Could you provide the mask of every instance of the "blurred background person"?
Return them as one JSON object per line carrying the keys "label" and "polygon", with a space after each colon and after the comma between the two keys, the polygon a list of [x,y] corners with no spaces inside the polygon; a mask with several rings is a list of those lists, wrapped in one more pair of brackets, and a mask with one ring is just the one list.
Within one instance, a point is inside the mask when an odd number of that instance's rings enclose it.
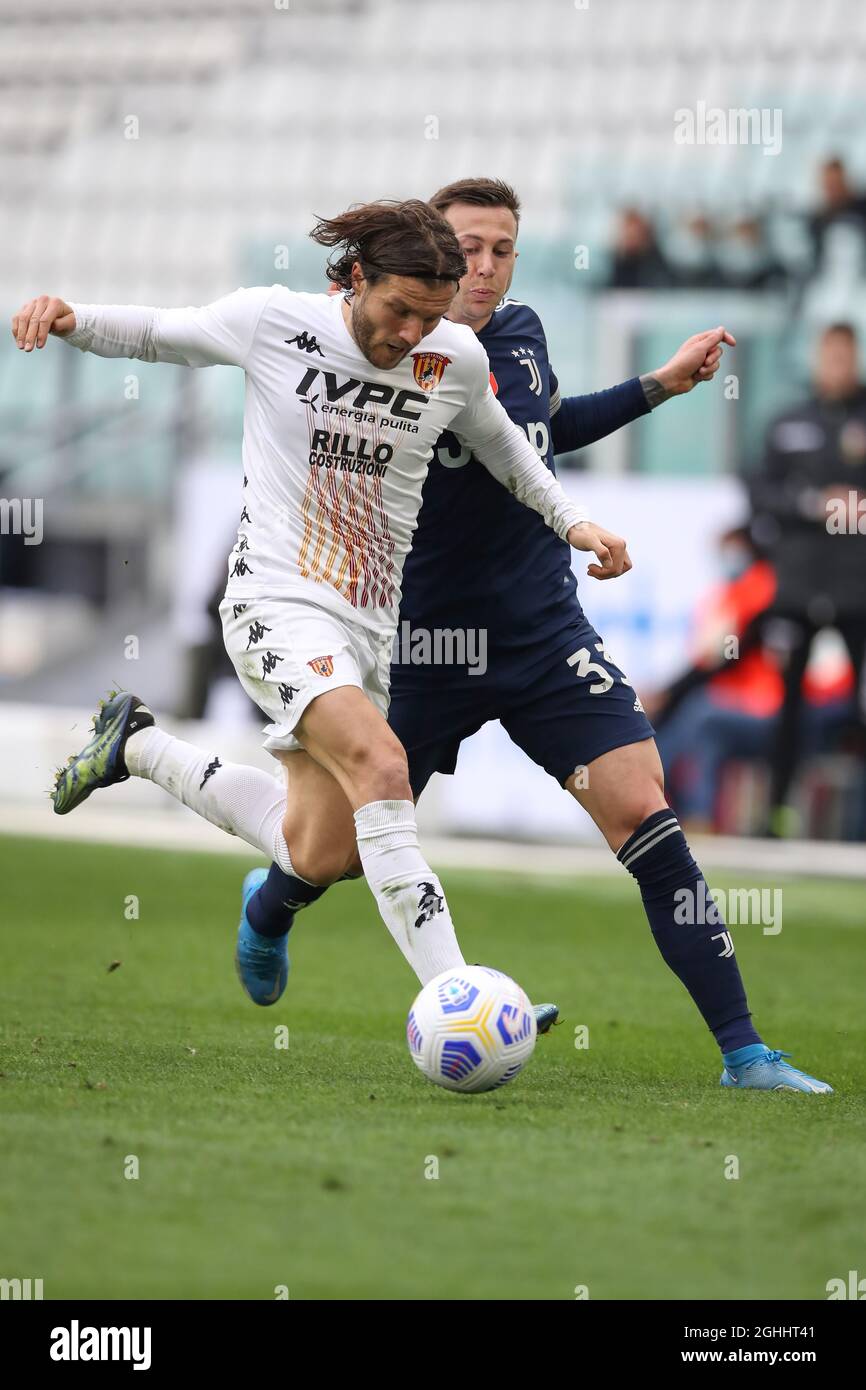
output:
{"label": "blurred background person", "polygon": [[668,234],[667,249],[673,275],[678,286],[693,289],[720,288],[723,282],[717,262],[716,247],[716,227],[713,219],[704,210],[691,210],[683,217],[676,219]]}
{"label": "blurred background person", "polygon": [[[784,688],[783,704],[771,751],[769,833],[781,833],[792,824],[787,798],[802,752],[800,720],[802,683],[814,637],[826,627],[836,627],[847,647],[857,683],[856,750],[863,753],[863,675],[866,650],[866,523],[862,534],[857,525],[857,504],[866,501],[866,388],[861,380],[856,332],[849,323],[837,323],[825,329],[818,340],[811,394],[807,399],[780,414],[769,428],[763,462],[751,479],[755,534],[766,543],[778,584],[771,614],[782,622],[776,624]],[[841,531],[828,523],[835,504],[844,504],[846,521]]]}
{"label": "blurred background person", "polygon": [[818,173],[821,200],[809,220],[814,252],[815,269],[821,269],[828,233],[834,227],[851,227],[861,240],[866,241],[866,193],[854,188],[844,160],[835,156],[825,160],[820,166]]}
{"label": "blurred background person", "polygon": [[611,272],[609,284],[611,289],[655,289],[670,286],[673,282],[671,270],[658,244],[655,229],[650,219],[634,206],[620,210],[615,233]]}
{"label": "blurred background person", "polygon": [[766,222],[761,216],[747,214],[736,219],[728,226],[720,239],[717,253],[720,275],[725,285],[730,288],[748,291],[782,288],[786,279],[785,270],[776,257],[769,244]]}
{"label": "blurred background person", "polygon": [[[785,684],[771,637],[777,586],[774,568],[755,545],[747,525],[726,531],[718,540],[719,583],[702,598],[696,608],[692,663],[672,684],[648,701],[664,766],[669,798],[691,830],[709,831],[727,828],[728,811],[721,805],[726,765],[733,762],[762,763],[766,758],[784,701]],[[824,750],[852,712],[853,677],[848,661],[830,671],[822,661],[808,671],[803,687],[803,710],[798,729],[803,754]]]}

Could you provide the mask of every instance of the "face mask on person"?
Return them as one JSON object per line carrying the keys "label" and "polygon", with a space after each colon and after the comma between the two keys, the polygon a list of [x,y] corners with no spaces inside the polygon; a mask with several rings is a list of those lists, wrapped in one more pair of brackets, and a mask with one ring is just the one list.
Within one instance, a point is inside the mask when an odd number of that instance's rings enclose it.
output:
{"label": "face mask on person", "polygon": [[752,557],[749,551],[742,546],[734,545],[729,545],[721,548],[719,552],[719,569],[724,580],[729,581],[735,580],[745,573],[752,563]]}

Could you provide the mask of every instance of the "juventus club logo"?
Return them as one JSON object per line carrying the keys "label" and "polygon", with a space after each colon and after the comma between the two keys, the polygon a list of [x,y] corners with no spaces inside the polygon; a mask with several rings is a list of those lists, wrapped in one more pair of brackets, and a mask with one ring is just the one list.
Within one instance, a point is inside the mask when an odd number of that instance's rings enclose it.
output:
{"label": "juventus club logo", "polygon": [[530,390],[539,397],[543,390],[543,385],[533,348],[522,347],[512,350],[512,356],[518,360],[519,364],[527,368],[530,378]]}
{"label": "juventus club logo", "polygon": [[249,637],[246,651],[249,650],[250,646],[259,642],[265,633],[273,631],[270,627],[264,625],[258,620],[249,625]]}
{"label": "juventus club logo", "polygon": [[424,881],[417,885],[421,890],[418,906],[419,914],[414,924],[416,928],[420,928],[425,922],[431,921],[433,917],[444,910],[444,898],[437,892],[434,883]]}
{"label": "juventus club logo", "polygon": [[277,662],[283,662],[283,658],[267,650],[262,656],[263,677],[271,673],[275,669]]}
{"label": "juventus club logo", "polygon": [[728,930],[711,936],[712,941],[719,940],[723,944],[722,949],[718,954],[720,958],[729,958],[734,955],[734,947],[732,939]]}

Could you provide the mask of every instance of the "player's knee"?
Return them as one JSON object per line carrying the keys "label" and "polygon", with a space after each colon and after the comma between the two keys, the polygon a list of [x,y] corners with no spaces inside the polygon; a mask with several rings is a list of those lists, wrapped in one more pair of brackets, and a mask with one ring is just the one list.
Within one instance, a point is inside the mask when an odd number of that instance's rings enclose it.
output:
{"label": "player's knee", "polygon": [[356,793],[362,805],[371,801],[388,800],[412,800],[412,795],[409,782],[407,761],[405,751],[396,739],[388,739],[370,746],[359,746],[353,750],[349,772],[357,789]]}
{"label": "player's knee", "polygon": [[306,882],[319,886],[326,886],[337,882],[350,868],[357,858],[357,846],[355,840],[347,836],[334,834],[333,830],[323,833],[322,827],[309,825],[294,828],[291,839],[287,838],[293,871]]}
{"label": "player's knee", "polygon": [[346,865],[351,856],[340,850],[338,846],[318,845],[300,847],[292,850],[292,865],[297,876],[316,886],[328,886],[337,882],[346,873]]}
{"label": "player's knee", "polygon": [[649,776],[629,791],[620,809],[615,830],[609,838],[612,844],[615,840],[617,849],[640,828],[647,819],[658,811],[668,809],[664,794],[663,774]]}
{"label": "player's knee", "polygon": [[376,790],[374,800],[405,800],[412,801],[412,794],[408,774],[408,768],[405,756],[383,761],[376,769],[374,783]]}

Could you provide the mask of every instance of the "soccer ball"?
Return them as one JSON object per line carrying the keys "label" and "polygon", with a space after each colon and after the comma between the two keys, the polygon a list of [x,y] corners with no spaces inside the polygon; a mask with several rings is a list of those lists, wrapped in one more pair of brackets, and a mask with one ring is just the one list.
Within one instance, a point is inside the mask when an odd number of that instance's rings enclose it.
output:
{"label": "soccer ball", "polygon": [[407,1040],[413,1060],[428,1079],[447,1089],[464,1092],[482,1092],[504,1085],[522,1069],[534,1050],[537,1032],[535,1013],[526,995],[516,982],[498,970],[478,965],[446,970],[427,983],[415,1000],[407,1018]]}

